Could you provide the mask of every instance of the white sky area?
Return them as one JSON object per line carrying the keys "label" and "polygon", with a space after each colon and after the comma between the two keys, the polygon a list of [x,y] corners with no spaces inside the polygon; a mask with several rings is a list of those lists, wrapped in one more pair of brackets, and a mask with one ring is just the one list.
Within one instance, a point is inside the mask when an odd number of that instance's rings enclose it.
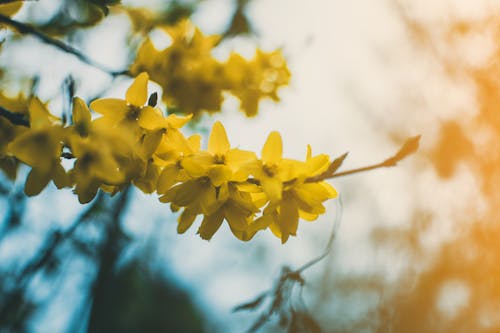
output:
{"label": "white sky area", "polygon": [[[277,129],[283,136],[285,156],[304,158],[307,144],[311,144],[314,152],[337,156],[349,151],[345,169],[379,162],[393,154],[407,137],[422,134],[422,147],[428,147],[435,139],[438,122],[462,112],[465,119],[474,113],[474,97],[462,82],[450,82],[432,56],[412,46],[400,20],[389,1],[340,0],[254,0],[248,13],[259,35],[256,39],[236,39],[225,45],[251,54],[257,45],[268,51],[282,46],[293,76],[290,86],[281,90],[282,103],[263,102],[257,117],[248,120],[229,103],[221,114],[205,119],[204,126],[209,127],[216,119],[223,122],[233,145],[259,152],[269,132]],[[214,321],[214,332],[238,332],[248,327],[255,316],[250,313],[232,314],[231,308],[258,295],[262,291],[271,287],[283,265],[298,266],[320,253],[328,238],[338,207],[337,201],[330,201],[327,215],[314,223],[300,222],[297,238],[292,238],[284,245],[269,232],[260,233],[250,243],[242,243],[232,236],[225,225],[210,242],[200,240],[194,226],[185,235],[177,235],[175,222],[167,206],[158,203],[155,196],[136,194],[126,220],[126,230],[145,242],[153,234],[160,242],[156,252],[169,275],[190,290]],[[465,170],[459,170],[459,177],[453,181],[440,181],[422,157],[415,155],[395,168],[375,171],[332,181],[342,196],[343,214],[333,256],[305,273],[306,280],[315,281],[326,269],[345,273],[386,272],[388,279],[394,279],[410,264],[403,254],[374,251],[368,240],[375,225],[400,226],[410,225],[413,206],[419,206],[435,213],[440,222],[425,241],[431,249],[445,237],[453,237],[453,220],[472,208],[480,211],[480,196],[474,178]],[[76,197],[67,191],[49,191],[30,201],[29,210],[31,233],[0,243],[0,260],[7,260],[15,250],[21,256],[35,252],[41,241],[38,236],[54,222],[69,223],[80,209]],[[117,16],[84,41],[90,57],[112,68],[121,69],[125,63],[124,55],[117,54],[124,40],[126,20]],[[55,59],[43,66],[42,75],[51,80],[63,79],[67,68],[76,68],[90,79],[79,82],[80,91],[88,98],[110,83],[109,77],[97,70],[81,65],[75,58],[40,43],[40,51]],[[494,1],[407,1],[413,13],[432,22],[445,20],[451,16],[483,16]],[[63,315],[68,297],[91,273],[77,276],[62,285],[57,299],[32,332],[60,332],[69,320]],[[193,20],[207,33],[221,32],[228,20],[231,1],[210,0],[203,3]],[[40,62],[34,54],[23,55],[2,54],[0,61],[8,61],[28,73],[40,69]],[[487,51],[481,49],[476,53],[463,51],[472,63],[487,60]],[[106,93],[120,98],[131,80],[120,78],[117,88]],[[49,98],[56,90],[43,88],[48,81],[41,81],[41,95]],[[313,299],[315,290],[313,283],[306,288],[306,298]],[[439,305],[445,310],[450,307],[444,298]],[[483,44],[484,40],[470,40],[471,45]]]}

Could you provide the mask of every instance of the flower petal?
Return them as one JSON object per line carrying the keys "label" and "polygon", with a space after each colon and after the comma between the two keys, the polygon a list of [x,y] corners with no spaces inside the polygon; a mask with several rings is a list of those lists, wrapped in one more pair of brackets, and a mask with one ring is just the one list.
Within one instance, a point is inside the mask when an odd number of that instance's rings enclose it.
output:
{"label": "flower petal", "polygon": [[166,119],[166,121],[170,127],[178,129],[182,127],[191,120],[191,119],[193,115],[191,114],[182,117],[178,116],[175,114],[170,114]]}
{"label": "flower petal", "polygon": [[121,99],[111,98],[101,98],[103,99],[98,99],[91,102],[90,107],[91,109],[100,114],[101,114],[112,121],[113,124],[124,118],[128,110],[127,102]]}
{"label": "flower petal", "polygon": [[195,220],[197,215],[198,215],[194,210],[187,208],[186,207],[179,217],[178,221],[177,232],[180,234],[182,234],[188,230],[191,226]]}
{"label": "flower petal", "polygon": [[148,98],[147,91],[149,76],[146,72],[143,72],[137,76],[131,85],[128,89],[126,93],[126,101],[130,104],[139,107],[143,106],[146,102]]}
{"label": "flower petal", "polygon": [[165,118],[160,110],[156,108],[150,107],[144,107],[141,111],[140,115],[138,119],[138,123],[140,127],[150,130],[154,130],[160,128],[166,128],[167,124],[166,123]]}
{"label": "flower petal", "polygon": [[283,185],[282,183],[279,179],[271,177],[263,177],[260,181],[264,192],[265,192],[271,202],[276,202],[280,200],[281,200],[282,194]]}
{"label": "flower petal", "polygon": [[81,98],[75,97],[73,100],[72,118],[74,123],[77,125],[82,123],[86,125],[90,123],[91,121],[91,115],[89,110],[86,104]]}
{"label": "flower petal", "polygon": [[225,155],[229,151],[230,147],[226,132],[221,122],[217,121],[213,126],[209,139],[208,146],[208,151],[215,155]]}
{"label": "flower petal", "polygon": [[37,168],[33,168],[30,172],[27,178],[24,191],[27,196],[33,196],[38,194],[46,187],[50,180],[50,172],[44,171]]}
{"label": "flower petal", "polygon": [[177,176],[179,172],[179,171],[178,167],[174,164],[170,164],[166,166],[165,166],[160,175],[158,179],[157,189],[157,193],[160,194],[165,194],[169,189],[172,186],[177,182]]}
{"label": "flower petal", "polygon": [[277,164],[281,161],[282,157],[282,142],[281,135],[275,131],[270,133],[266,142],[262,150],[262,161],[267,165],[273,165]]}
{"label": "flower petal", "polygon": [[210,240],[215,233],[220,227],[223,221],[224,217],[221,210],[220,210],[215,213],[211,215],[206,215],[203,219],[198,232],[203,240]]}
{"label": "flower petal", "polygon": [[232,171],[231,170],[228,166],[224,165],[212,165],[208,170],[208,174],[207,174],[211,181],[213,185],[217,187],[230,180],[232,175]]}

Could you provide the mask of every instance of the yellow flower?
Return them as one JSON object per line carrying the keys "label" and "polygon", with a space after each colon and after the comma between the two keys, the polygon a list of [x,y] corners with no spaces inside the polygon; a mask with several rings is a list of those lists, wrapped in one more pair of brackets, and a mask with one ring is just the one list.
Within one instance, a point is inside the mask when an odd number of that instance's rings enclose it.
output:
{"label": "yellow flower", "polygon": [[137,127],[137,122],[145,110],[154,108],[150,106],[144,106],[148,99],[147,88],[149,77],[147,73],[140,73],[135,79],[127,90],[126,93],[125,100],[114,98],[104,98],[93,101],[90,105],[91,109],[104,116],[96,121],[103,122],[108,126],[124,125],[136,129]]}
{"label": "yellow flower", "polygon": [[[142,165],[139,160],[132,164],[131,160],[134,155],[135,139],[131,134],[116,127],[108,127],[104,122],[92,121],[90,111],[84,101],[77,97],[73,100],[73,126],[68,128],[67,143],[76,160],[74,167],[70,173],[76,184],[75,191],[81,203],[86,203],[93,199],[100,187],[108,191],[113,192],[130,180],[132,174],[136,174],[137,165]],[[150,139],[146,140],[149,144]]]}
{"label": "yellow flower", "polygon": [[62,142],[65,136],[65,133],[57,118],[50,114],[46,107],[42,103],[39,99],[33,98],[30,102],[29,108],[30,120],[30,128],[14,139],[7,147],[7,152],[32,168],[25,185],[25,193],[30,196],[40,193],[52,179],[58,188],[64,187],[69,185],[69,180],[65,171],[60,163],[60,157],[62,150]]}
{"label": "yellow flower", "polygon": [[187,20],[182,20],[174,26],[162,27],[172,40],[171,45],[163,50],[157,50],[148,38],[139,49],[136,60],[129,70],[134,74],[143,71],[147,71],[153,80],[161,85],[164,91],[163,98],[169,108],[185,114],[193,113],[196,118],[202,111],[215,112],[220,110],[222,101],[223,85],[223,71],[220,63],[210,54],[221,38],[218,36],[206,36]]}
{"label": "yellow flower", "polygon": [[[325,212],[323,202],[337,196],[337,192],[331,185],[324,181],[316,182],[307,182],[307,178],[315,176],[325,171],[329,165],[329,158],[325,155],[311,156],[311,150],[309,145],[305,162],[288,160],[285,175],[281,178],[287,181],[278,184],[266,179],[265,170],[263,178],[259,178],[264,192],[276,194],[280,188],[280,194],[279,198],[270,199],[270,203],[265,208],[262,216],[250,224],[246,237],[251,237],[258,231],[270,227],[271,231],[285,243],[290,235],[296,236],[299,218],[309,221],[315,221],[317,217]],[[274,159],[263,158],[263,171],[265,166],[273,165],[278,166],[274,169],[277,175],[276,179],[280,179],[279,163],[281,162],[280,145],[275,135],[275,144],[272,139],[266,142],[267,151],[263,148],[263,156],[270,154]],[[271,186],[271,190],[265,186]]]}
{"label": "yellow flower", "polygon": [[234,148],[230,149],[230,144],[225,130],[223,126],[220,122],[216,122],[213,126],[209,139],[207,151],[199,152],[185,158],[182,162],[182,166],[190,176],[194,178],[207,176],[215,187],[220,186],[226,182],[231,181],[240,182],[244,181],[248,178],[249,172],[246,166],[255,161],[256,157],[254,153]]}
{"label": "yellow flower", "polygon": [[184,140],[185,142],[180,145],[175,146],[169,145],[171,149],[165,150],[164,148],[161,152],[157,152],[158,158],[154,160],[156,164],[162,166],[162,170],[159,176],[157,186],[157,194],[164,194],[175,184],[180,181],[188,180],[189,178],[182,166],[182,161],[186,155],[187,156],[199,151],[201,137],[198,135],[194,135],[189,138]]}
{"label": "yellow flower", "polygon": [[98,190],[101,185],[119,185],[123,183],[125,179],[124,174],[120,171],[120,167],[113,155],[110,146],[92,138],[87,138],[80,140],[73,140],[71,147],[72,152],[76,159],[74,166],[70,173],[75,183],[75,191],[81,204],[86,203],[92,200],[96,195]]}
{"label": "yellow flower", "polygon": [[276,202],[282,199],[283,183],[294,178],[296,173],[300,171],[297,164],[292,165],[290,160],[283,159],[282,154],[282,140],[280,134],[277,132],[271,132],[268,137],[263,147],[260,160],[255,163],[251,169],[251,172],[255,178],[259,181],[263,191],[268,197],[271,202]]}
{"label": "yellow flower", "polygon": [[244,240],[245,233],[253,219],[253,217],[259,210],[253,203],[250,194],[239,190],[236,184],[230,183],[220,187],[219,197],[224,198],[223,202],[216,211],[209,215],[205,215],[198,231],[202,239],[210,240],[215,233],[219,228],[225,219],[228,223],[230,229],[236,237]]}
{"label": "yellow flower", "polygon": [[225,89],[235,96],[240,100],[240,108],[247,116],[251,117],[257,115],[260,100],[264,98],[270,98],[274,101],[280,101],[277,92],[279,88],[288,84],[290,78],[290,74],[285,60],[280,50],[267,53],[257,49],[254,59],[250,60],[246,60],[238,54],[232,53],[228,61],[224,66],[225,84]]}

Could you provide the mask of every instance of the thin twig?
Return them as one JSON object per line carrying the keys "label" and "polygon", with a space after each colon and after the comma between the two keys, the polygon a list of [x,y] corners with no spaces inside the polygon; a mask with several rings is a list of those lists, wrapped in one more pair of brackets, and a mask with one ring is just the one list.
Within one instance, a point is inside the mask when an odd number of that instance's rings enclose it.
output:
{"label": "thin twig", "polygon": [[23,114],[19,113],[12,112],[1,106],[0,107],[0,116],[5,118],[10,121],[13,125],[17,125],[22,126],[29,127],[30,125],[29,121],[27,120]]}
{"label": "thin twig", "polygon": [[379,168],[392,167],[396,166],[398,162],[399,162],[408,156],[414,153],[418,150],[420,138],[420,135],[408,138],[399,150],[392,156],[386,159],[382,162],[371,165],[365,167],[357,168],[341,172],[336,172],[336,169],[341,165],[334,165],[340,160],[341,164],[347,154],[342,155],[339,159],[334,160],[331,165],[336,167],[332,173],[329,167],[328,170],[321,174],[317,176],[307,178],[304,182],[317,182],[325,180],[358,173],[374,170]]}
{"label": "thin twig", "polygon": [[49,36],[45,34],[33,26],[31,25],[14,20],[9,17],[5,15],[0,15],[0,23],[7,25],[13,28],[22,34],[31,35],[37,38],[47,44],[51,45],[64,52],[71,54],[75,56],[81,61],[100,70],[113,76],[125,75],[129,75],[127,70],[118,71],[112,70],[101,64],[94,61],[75,48],[59,40]]}

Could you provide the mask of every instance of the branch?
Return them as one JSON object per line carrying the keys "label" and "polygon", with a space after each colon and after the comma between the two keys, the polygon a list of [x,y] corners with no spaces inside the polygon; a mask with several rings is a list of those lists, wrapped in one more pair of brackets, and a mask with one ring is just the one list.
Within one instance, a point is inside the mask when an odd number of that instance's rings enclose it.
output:
{"label": "branch", "polygon": [[29,121],[25,118],[23,114],[12,112],[8,110],[1,106],[0,107],[0,116],[5,118],[10,121],[13,125],[17,125],[22,126],[29,127],[30,125]]}
{"label": "branch", "polygon": [[349,170],[337,173],[334,172],[340,167],[340,165],[343,161],[347,155],[347,153],[338,158],[333,161],[327,171],[317,176],[307,178],[305,182],[316,182],[338,177],[349,175],[372,170],[380,168],[389,167],[394,167],[399,162],[408,156],[416,152],[419,146],[420,135],[414,137],[408,138],[403,145],[396,154],[388,158],[382,162],[364,167]]}
{"label": "branch", "polygon": [[71,54],[75,56],[81,61],[102,71],[112,76],[127,75],[129,74],[127,70],[123,71],[115,71],[108,68],[92,60],[75,48],[59,40],[49,36],[45,34],[31,25],[14,20],[7,16],[0,14],[0,23],[7,25],[13,28],[22,34],[31,35],[37,38],[47,44],[51,45],[60,50],[67,53]]}

